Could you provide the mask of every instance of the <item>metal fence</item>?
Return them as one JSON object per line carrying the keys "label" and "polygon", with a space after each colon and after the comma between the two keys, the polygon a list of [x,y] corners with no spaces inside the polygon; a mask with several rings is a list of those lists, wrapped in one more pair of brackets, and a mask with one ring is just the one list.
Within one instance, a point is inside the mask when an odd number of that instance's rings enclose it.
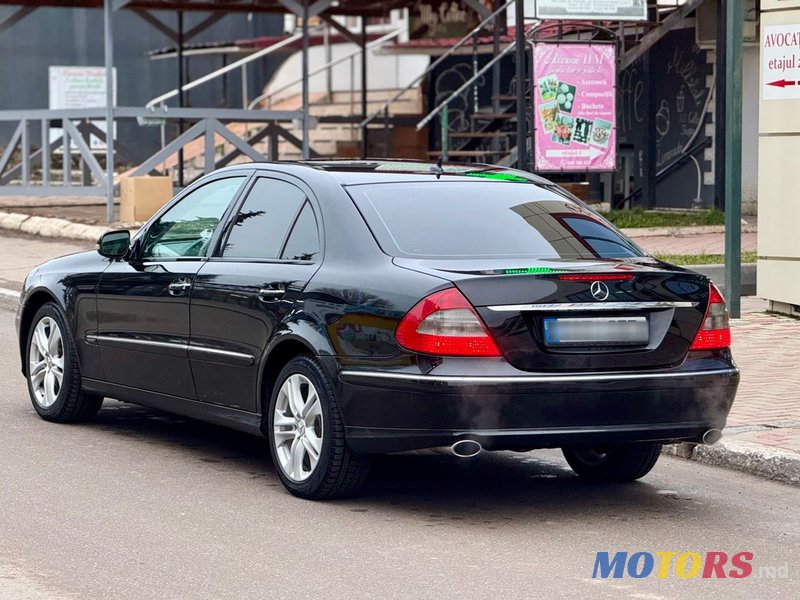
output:
{"label": "metal fence", "polygon": [[[302,112],[228,109],[213,109],[117,107],[113,109],[113,128],[122,120],[134,120],[141,126],[161,126],[163,132],[168,124],[179,125],[183,132],[168,143],[162,134],[162,148],[149,158],[123,173],[119,172],[126,150],[124,139],[115,139],[113,164],[101,164],[105,149],[92,146],[92,136],[104,146],[106,142],[106,108],[55,110],[0,110],[0,124],[10,124],[13,132],[0,159],[0,195],[54,196],[63,195],[101,196],[112,199],[120,177],[171,173],[184,165],[178,157],[187,152],[187,146],[194,145],[187,154],[202,157],[202,175],[228,164],[239,157],[246,156],[254,160],[278,160],[278,142],[281,137],[300,149],[302,142],[286,128],[287,124],[302,118]],[[255,144],[267,144],[267,154],[257,151]],[[229,127],[233,124],[241,124],[239,133]],[[196,149],[202,138],[202,151]]]}

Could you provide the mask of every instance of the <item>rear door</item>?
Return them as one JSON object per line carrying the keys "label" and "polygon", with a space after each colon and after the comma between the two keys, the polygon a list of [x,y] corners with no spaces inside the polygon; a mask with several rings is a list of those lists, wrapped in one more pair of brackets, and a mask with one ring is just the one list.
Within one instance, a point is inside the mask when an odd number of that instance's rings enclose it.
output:
{"label": "rear door", "polygon": [[216,253],[200,270],[196,277],[191,304],[192,331],[189,358],[199,400],[254,412],[258,411],[258,378],[262,355],[269,339],[319,266],[321,259],[321,243],[315,202],[309,189],[299,181],[273,175],[254,178]]}
{"label": "rear door", "polygon": [[93,339],[98,345],[106,380],[112,383],[187,398],[195,398],[195,392],[188,361],[189,323],[189,301],[196,274],[206,259],[219,226],[245,180],[246,174],[214,179],[187,193],[155,220],[135,242],[138,249],[130,260],[113,261],[101,277],[98,292],[98,333]]}

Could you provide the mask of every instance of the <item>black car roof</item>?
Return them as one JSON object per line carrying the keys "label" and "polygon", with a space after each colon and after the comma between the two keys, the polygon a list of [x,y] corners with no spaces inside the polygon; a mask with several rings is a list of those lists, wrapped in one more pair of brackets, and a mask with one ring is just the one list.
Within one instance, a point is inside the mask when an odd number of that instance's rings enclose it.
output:
{"label": "black car roof", "polygon": [[414,181],[445,178],[449,180],[457,179],[462,181],[479,180],[495,180],[551,186],[551,182],[539,176],[527,172],[495,165],[476,163],[439,163],[405,159],[318,159],[314,160],[238,164],[237,167],[265,167],[298,166],[326,172],[343,185],[353,185],[375,183],[383,183],[391,181]]}
{"label": "black car roof", "polygon": [[375,183],[377,178],[384,181],[391,179],[396,180],[398,175],[405,179],[453,177],[465,177],[536,183],[549,183],[547,180],[532,174],[499,166],[479,163],[439,163],[414,160],[390,159],[343,160],[319,160],[301,161],[302,164],[331,173],[344,185],[350,185],[364,183]]}

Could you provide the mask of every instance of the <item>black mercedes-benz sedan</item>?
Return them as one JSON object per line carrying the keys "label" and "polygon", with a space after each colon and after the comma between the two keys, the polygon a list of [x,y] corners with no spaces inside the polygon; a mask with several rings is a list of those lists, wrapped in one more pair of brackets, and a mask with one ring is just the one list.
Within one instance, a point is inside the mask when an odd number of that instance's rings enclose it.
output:
{"label": "black mercedes-benz sedan", "polygon": [[645,475],[656,463],[662,444],[683,441],[712,443],[720,437],[740,379],[731,355],[728,318],[723,298],[708,278],[650,257],[593,210],[551,182],[528,173],[484,165],[435,165],[411,161],[311,161],[237,165],[207,175],[180,193],[131,238],[129,231],[108,232],[98,241],[98,250],[55,259],[31,271],[23,288],[17,319],[21,360],[35,411],[47,421],[72,422],[94,417],[105,397],[145,405],[266,436],[278,474],[289,491],[304,498],[328,498],[353,494],[365,480],[372,454],[445,447],[463,458],[484,451],[560,447],[575,473],[593,481],[632,481]]}

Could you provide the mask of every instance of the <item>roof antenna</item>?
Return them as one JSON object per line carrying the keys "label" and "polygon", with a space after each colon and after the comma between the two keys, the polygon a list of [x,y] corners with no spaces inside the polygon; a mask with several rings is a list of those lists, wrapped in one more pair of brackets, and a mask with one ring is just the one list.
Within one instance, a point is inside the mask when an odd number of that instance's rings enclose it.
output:
{"label": "roof antenna", "polygon": [[435,174],[438,181],[439,178],[440,180],[441,175],[443,174],[444,170],[442,166],[442,157],[440,156],[437,162],[437,164],[431,167],[431,172]]}

